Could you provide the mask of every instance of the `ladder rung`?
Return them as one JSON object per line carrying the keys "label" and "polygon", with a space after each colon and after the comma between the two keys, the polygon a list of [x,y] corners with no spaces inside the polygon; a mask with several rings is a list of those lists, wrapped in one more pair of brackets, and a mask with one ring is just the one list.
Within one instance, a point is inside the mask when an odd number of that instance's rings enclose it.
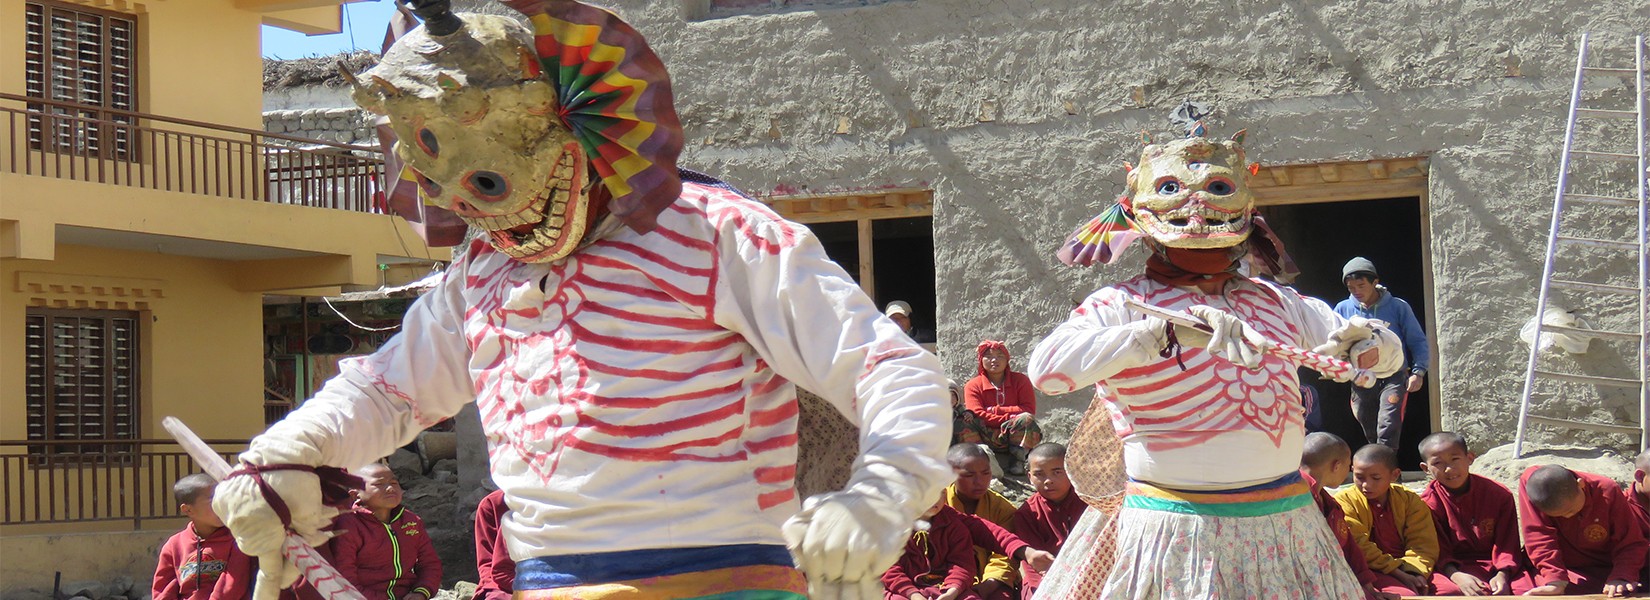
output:
{"label": "ladder rung", "polygon": [[1616,240],[1606,240],[1568,236],[1556,236],[1556,239],[1565,244],[1599,247],[1606,248],[1626,250],[1633,250],[1638,248],[1637,242],[1622,241]]}
{"label": "ladder rung", "polygon": [[1528,415],[1527,420],[1532,423],[1541,424],[1552,426],[1633,435],[1638,435],[1642,433],[1641,428],[1636,426],[1591,423],[1571,420],[1546,417],[1535,415]]}
{"label": "ladder rung", "polygon": [[1591,203],[1604,205],[1625,206],[1634,206],[1639,203],[1637,199],[1631,198],[1599,195],[1587,194],[1564,194],[1567,199],[1573,200],[1585,203]]}
{"label": "ladder rung", "polygon": [[1539,329],[1544,332],[1568,333],[1593,337],[1629,340],[1636,340],[1640,337],[1638,333],[1621,332],[1613,331],[1594,330],[1556,325],[1541,324]]}
{"label": "ladder rung", "polygon": [[1589,151],[1573,151],[1572,153],[1578,155],[1596,157],[1604,159],[1627,161],[1637,161],[1639,157],[1635,154]]}
{"label": "ladder rung", "polygon": [[1597,117],[1603,119],[1629,119],[1639,116],[1639,113],[1629,110],[1607,110],[1600,108],[1578,108],[1576,111],[1576,116],[1587,117]]}
{"label": "ladder rung", "polygon": [[1553,279],[1550,284],[1554,287],[1582,291],[1601,293],[1615,293],[1631,295],[1637,295],[1640,290],[1631,287],[1563,280]]}
{"label": "ladder rung", "polygon": [[1629,388],[1638,388],[1641,384],[1640,380],[1621,378],[1583,375],[1536,370],[1535,372],[1538,377],[1581,383],[1586,383],[1609,386]]}
{"label": "ladder rung", "polygon": [[1633,75],[1638,73],[1637,69],[1631,68],[1586,67],[1582,67],[1585,73],[1603,75]]}

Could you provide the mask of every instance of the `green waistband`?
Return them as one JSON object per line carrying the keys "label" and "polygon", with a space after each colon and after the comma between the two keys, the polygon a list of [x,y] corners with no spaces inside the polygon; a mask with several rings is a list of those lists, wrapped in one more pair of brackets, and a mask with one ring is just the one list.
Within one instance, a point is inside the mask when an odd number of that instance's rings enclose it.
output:
{"label": "green waistband", "polygon": [[1272,515],[1312,505],[1311,495],[1295,495],[1282,498],[1249,502],[1239,502],[1212,504],[1195,503],[1129,494],[1124,497],[1124,507],[1175,513],[1227,517],[1251,517]]}

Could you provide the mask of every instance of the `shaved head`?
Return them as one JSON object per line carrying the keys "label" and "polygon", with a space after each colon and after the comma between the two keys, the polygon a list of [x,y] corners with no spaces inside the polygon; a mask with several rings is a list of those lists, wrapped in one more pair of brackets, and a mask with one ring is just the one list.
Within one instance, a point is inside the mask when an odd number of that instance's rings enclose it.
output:
{"label": "shaved head", "polygon": [[1543,465],[1530,474],[1523,487],[1528,500],[1537,508],[1546,513],[1557,511],[1581,493],[1578,477],[1569,470],[1557,465]]}
{"label": "shaved head", "polygon": [[1650,473],[1650,449],[1646,449],[1639,454],[1634,460],[1635,468],[1638,470]]}
{"label": "shaved head", "polygon": [[1055,459],[1064,460],[1066,455],[1066,447],[1060,444],[1051,442],[1046,442],[1036,446],[1029,451],[1028,460],[1037,459]]}
{"label": "shaved head", "polygon": [[1306,436],[1301,460],[1301,465],[1311,469],[1321,467],[1337,459],[1346,460],[1350,458],[1351,452],[1349,445],[1340,437],[1326,432],[1315,432]]}
{"label": "shaved head", "polygon": [[1464,453],[1470,452],[1465,438],[1455,432],[1441,431],[1428,436],[1421,441],[1418,447],[1423,459],[1432,454],[1453,447],[1457,448]]}
{"label": "shaved head", "polygon": [[356,475],[365,479],[381,473],[389,472],[393,474],[392,470],[387,464],[374,462],[359,469]]}
{"label": "shaved head", "polygon": [[1355,465],[1359,464],[1377,466],[1393,469],[1399,469],[1396,450],[1381,444],[1367,444],[1358,450],[1352,459]]}
{"label": "shaved head", "polygon": [[981,459],[989,460],[989,455],[977,444],[963,442],[953,445],[947,452],[946,459],[950,466],[954,468],[962,468],[965,463],[976,458]]}

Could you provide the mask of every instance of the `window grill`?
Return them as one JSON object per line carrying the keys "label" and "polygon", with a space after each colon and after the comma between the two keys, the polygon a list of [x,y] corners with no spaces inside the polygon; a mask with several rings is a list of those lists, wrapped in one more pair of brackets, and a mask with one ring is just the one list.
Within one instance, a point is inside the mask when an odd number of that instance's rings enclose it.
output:
{"label": "window grill", "polygon": [[29,309],[26,317],[25,340],[26,379],[25,386],[28,441],[70,442],[85,441],[89,443],[38,447],[37,455],[97,457],[115,453],[130,446],[119,444],[105,446],[102,442],[139,439],[139,313],[129,311]]}
{"label": "window grill", "polygon": [[[130,16],[41,0],[25,3],[25,90],[28,97],[100,107],[120,111],[136,111],[134,74],[135,22]],[[31,103],[30,111],[40,111],[29,118],[27,127],[31,149],[126,160],[134,159],[130,116],[111,112]]]}

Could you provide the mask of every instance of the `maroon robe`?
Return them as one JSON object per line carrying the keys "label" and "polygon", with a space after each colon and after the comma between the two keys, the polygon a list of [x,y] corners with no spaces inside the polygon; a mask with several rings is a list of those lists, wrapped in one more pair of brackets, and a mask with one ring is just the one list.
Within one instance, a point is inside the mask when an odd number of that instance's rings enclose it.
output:
{"label": "maroon robe", "polygon": [[[1016,511],[1011,522],[1011,531],[1032,548],[1058,555],[1076,522],[1080,519],[1087,506],[1074,491],[1068,491],[1065,498],[1058,502],[1049,501],[1042,493],[1035,493]],[[1021,599],[1026,600],[1032,598],[1043,574],[1022,565]]]}
{"label": "maroon robe", "polygon": [[509,600],[512,594],[515,574],[515,563],[510,557],[500,530],[502,520],[509,510],[501,490],[495,490],[483,499],[477,507],[474,522],[476,560],[479,582],[471,600]]}
{"label": "maroon robe", "polygon": [[976,560],[973,536],[968,521],[977,519],[963,514],[948,506],[942,506],[939,512],[929,519],[929,530],[912,533],[899,560],[882,575],[886,600],[907,600],[912,593],[919,592],[929,597],[939,594],[947,587],[964,590],[959,600],[979,600],[972,588],[975,579]]}
{"label": "maroon robe", "polygon": [[1518,507],[1527,553],[1535,569],[1535,584],[1541,586],[1560,581],[1568,581],[1567,594],[1599,593],[1607,580],[1639,581],[1650,545],[1633,511],[1633,500],[1610,478],[1588,473],[1576,472],[1586,503],[1579,514],[1566,518],[1554,518],[1541,513],[1527,498],[1524,488],[1529,477],[1540,466],[1534,466],[1521,475]]}
{"label": "maroon robe", "polygon": [[1439,595],[1452,595],[1459,592],[1458,586],[1440,572],[1448,563],[1486,582],[1498,572],[1506,572],[1514,593],[1521,594],[1532,586],[1523,569],[1515,500],[1511,491],[1493,480],[1475,474],[1469,475],[1463,492],[1453,493],[1435,479],[1428,483],[1420,496],[1431,510],[1438,532],[1440,556],[1431,580]]}
{"label": "maroon robe", "polygon": [[1313,490],[1313,500],[1324,516],[1341,549],[1346,560],[1357,580],[1362,585],[1369,585],[1376,581],[1376,575],[1370,568],[1364,553],[1355,540],[1346,519],[1344,509],[1329,491],[1320,486],[1307,470],[1302,469],[1301,473]]}

